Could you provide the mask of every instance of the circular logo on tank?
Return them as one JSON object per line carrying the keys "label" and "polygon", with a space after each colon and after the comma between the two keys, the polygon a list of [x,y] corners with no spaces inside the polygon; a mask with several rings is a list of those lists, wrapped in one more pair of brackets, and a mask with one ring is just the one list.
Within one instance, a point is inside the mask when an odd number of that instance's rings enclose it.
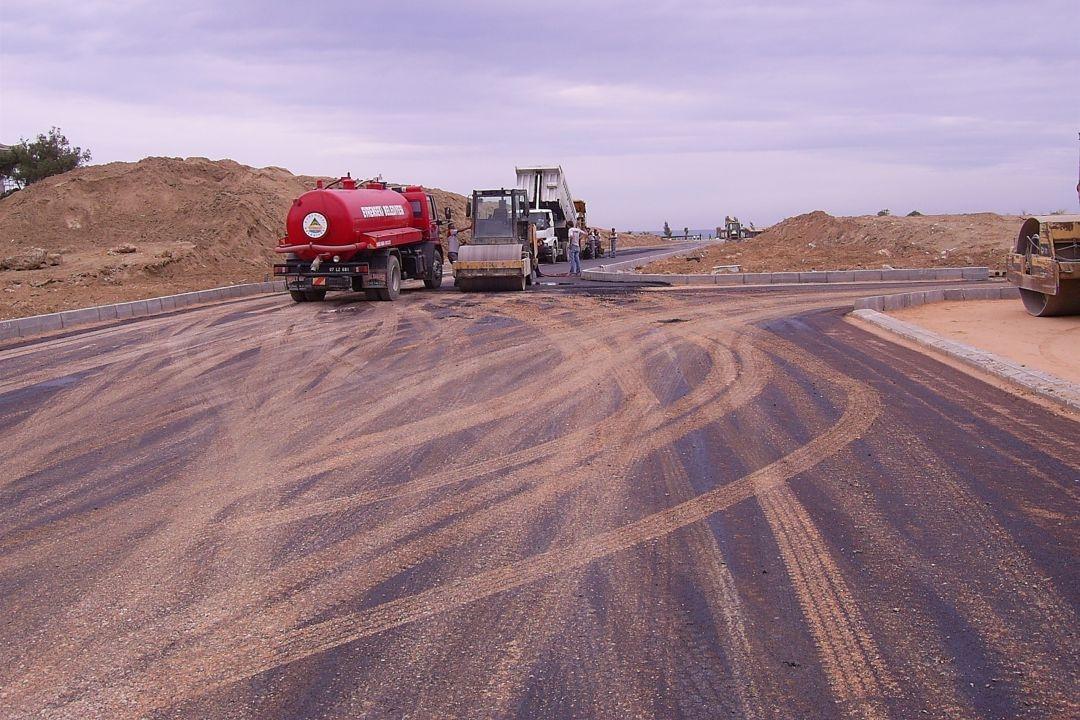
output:
{"label": "circular logo on tank", "polygon": [[328,227],[328,222],[326,218],[323,214],[317,212],[313,212],[306,215],[303,220],[302,225],[304,233],[309,237],[315,239],[320,238],[326,234]]}

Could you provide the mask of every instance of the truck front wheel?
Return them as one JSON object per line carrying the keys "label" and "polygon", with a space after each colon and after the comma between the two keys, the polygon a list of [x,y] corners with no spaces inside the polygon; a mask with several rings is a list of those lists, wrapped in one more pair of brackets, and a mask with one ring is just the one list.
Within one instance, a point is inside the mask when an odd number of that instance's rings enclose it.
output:
{"label": "truck front wheel", "polygon": [[436,289],[441,286],[443,277],[443,263],[441,253],[435,251],[433,255],[432,263],[425,275],[423,279],[425,287],[431,289]]}
{"label": "truck front wheel", "polygon": [[387,258],[386,279],[386,287],[378,289],[378,295],[380,300],[385,301],[391,301],[397,299],[400,293],[401,283],[401,272],[400,261],[396,255],[391,255]]}

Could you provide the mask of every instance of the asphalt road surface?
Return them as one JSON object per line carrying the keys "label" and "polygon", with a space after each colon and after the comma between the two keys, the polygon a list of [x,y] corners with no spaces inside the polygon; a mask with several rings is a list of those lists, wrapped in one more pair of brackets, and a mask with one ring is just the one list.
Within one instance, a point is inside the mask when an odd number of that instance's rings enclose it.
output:
{"label": "asphalt road surface", "polygon": [[842,316],[865,287],[705,290],[542,286],[523,293],[408,292],[396,303],[368,303],[353,296],[297,305],[280,296],[242,300],[0,348],[0,718],[1068,718],[1078,716],[1078,469],[1080,422],[851,325]]}
{"label": "asphalt road surface", "polygon": [[[593,259],[581,259],[581,265],[583,269],[591,269],[599,266],[661,254],[668,251],[684,249],[689,250],[709,244],[702,242],[674,242],[668,245],[660,247],[634,247],[619,249],[613,258],[608,252],[606,244],[604,247],[605,253],[604,257]],[[557,263],[540,263],[540,270],[544,275],[559,277],[567,275],[569,271],[569,262],[559,262]]]}

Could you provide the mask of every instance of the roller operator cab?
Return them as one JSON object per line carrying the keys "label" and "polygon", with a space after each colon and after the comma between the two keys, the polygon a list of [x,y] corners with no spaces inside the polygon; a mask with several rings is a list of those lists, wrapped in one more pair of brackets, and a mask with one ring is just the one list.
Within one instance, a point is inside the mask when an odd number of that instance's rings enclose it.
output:
{"label": "roller operator cab", "polygon": [[286,219],[286,237],[281,239],[275,250],[285,261],[274,265],[274,275],[284,279],[293,301],[322,301],[327,291],[364,291],[369,299],[392,300],[399,296],[402,279],[422,279],[427,288],[438,288],[442,283],[443,253],[439,237],[440,221],[434,197],[420,186],[392,187],[380,182],[357,183],[347,176],[325,186],[320,180],[317,187],[295,199]]}

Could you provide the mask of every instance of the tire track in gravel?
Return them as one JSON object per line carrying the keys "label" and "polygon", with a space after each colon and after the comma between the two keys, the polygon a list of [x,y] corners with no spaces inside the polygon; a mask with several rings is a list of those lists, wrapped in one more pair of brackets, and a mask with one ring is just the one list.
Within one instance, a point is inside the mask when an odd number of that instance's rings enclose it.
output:
{"label": "tire track in gravel", "polygon": [[[848,717],[875,720],[889,716],[886,699],[898,695],[898,687],[885,665],[864,617],[820,532],[802,504],[788,485],[776,485],[770,489],[758,488],[757,498],[780,550],[790,579],[823,662],[827,676],[839,706]],[[808,358],[777,338],[761,343],[799,369],[838,385],[852,384],[823,364]]]}
{"label": "tire track in gravel", "polygon": [[[252,517],[239,519],[233,525],[234,531],[242,533],[330,513],[347,511],[378,502],[428,492],[464,482],[478,476],[491,474],[536,461],[556,453],[567,453],[593,436],[600,434],[606,436],[612,428],[624,422],[621,413],[605,420],[598,425],[581,428],[545,441],[533,444],[521,450],[494,457],[483,451],[473,453],[480,458],[470,463],[458,464],[445,470],[429,474],[422,478],[386,487],[375,488],[337,497],[274,510]],[[309,467],[305,472],[320,473],[342,468],[341,460],[335,459],[326,464],[317,464]],[[612,365],[599,368],[601,372],[615,374]],[[553,405],[561,398],[557,397],[546,404]],[[587,354],[591,359],[595,350],[590,349]],[[715,370],[730,366],[726,363]]]}
{"label": "tire track in gravel", "polygon": [[[449,533],[460,533],[464,527],[459,523],[430,537],[414,542],[413,557],[425,557],[439,547],[439,539],[441,535]],[[541,488],[531,492],[527,497],[533,505],[543,502],[545,498],[549,498],[553,488]],[[473,522],[480,522],[485,529],[498,521],[499,514],[492,512],[479,512],[479,517]],[[281,575],[286,583],[295,583],[299,568],[294,565],[283,568]],[[317,556],[305,558],[305,565],[324,572],[328,569],[324,561]],[[380,563],[389,571],[401,566],[405,559],[395,556]],[[364,574],[369,580],[376,577],[384,577],[386,573],[376,573],[377,568],[366,567]],[[334,557],[335,550],[332,546],[320,556],[327,559]],[[376,535],[385,533],[401,522],[374,531]],[[272,589],[275,583],[269,582],[269,578],[264,577],[259,580],[261,586],[269,585]],[[447,502],[447,510],[452,512],[458,510],[456,502]],[[571,480],[580,481],[570,476],[565,483],[567,487],[572,486]],[[402,531],[415,531],[416,527],[414,523]],[[557,475],[563,469],[553,467],[553,472]],[[434,522],[438,518],[431,518],[427,524]],[[243,585],[236,589],[240,591],[242,597]],[[477,509],[481,509],[485,506],[481,502]],[[641,412],[646,412],[648,407],[642,407]],[[627,427],[633,428],[633,424],[627,422]],[[326,588],[320,587],[324,593]],[[398,537],[403,533],[397,532]]]}
{"label": "tire track in gravel", "polygon": [[[0,489],[29,472],[60,464],[70,457],[69,449],[84,453],[109,447],[125,437],[144,432],[147,425],[176,417],[174,406],[164,403],[155,405],[147,402],[148,398],[169,390],[191,402],[207,402],[210,392],[201,379],[202,372],[222,363],[221,343],[232,342],[231,357],[262,346],[263,337],[252,333],[240,338],[229,337],[232,331],[216,330],[213,339],[189,344],[173,337],[151,340],[146,349],[135,349],[50,368],[31,375],[39,383],[54,379],[58,370],[66,377],[77,373],[100,371],[76,383],[66,392],[55,395],[20,423],[5,439],[5,463],[10,474],[0,480]],[[72,440],[68,434],[51,432],[57,417],[63,417],[70,427],[92,426],[98,431],[88,440],[82,439],[75,448],[68,448]],[[15,383],[25,388],[36,382],[23,382],[27,375]],[[126,407],[131,408],[126,412],[117,412]],[[274,329],[272,335],[283,331]]]}
{"label": "tire track in gravel", "polygon": [[[211,609],[215,612],[227,612],[234,603],[254,592],[261,594],[268,590],[272,592],[275,587],[288,588],[294,586],[302,577],[301,568],[306,568],[313,579],[346,560],[340,554],[342,543],[337,543],[323,551],[286,566],[269,577],[264,575],[253,578],[253,585],[241,584],[231,589],[226,602],[216,608],[197,607],[188,613],[185,622],[195,624],[186,626],[188,634],[205,621],[206,611]],[[417,530],[422,526],[415,522],[417,518],[425,516],[422,512],[379,527],[368,534],[378,539],[369,546],[374,549],[395,538]],[[481,490],[476,493],[477,497],[473,504],[475,510],[480,511],[497,493],[486,493]],[[170,637],[171,629],[155,627],[155,632],[138,641],[137,646],[147,643],[153,644],[153,636]],[[459,512],[458,502],[448,501],[438,505],[449,513]],[[29,674],[47,673],[48,657]],[[499,517],[495,514],[484,513],[482,519],[489,525]],[[553,336],[564,349],[569,341],[560,336]],[[350,543],[369,544],[362,538],[349,538]],[[386,571],[396,567],[394,562],[382,563]],[[93,652],[93,642],[88,642],[83,645]],[[419,541],[415,545],[424,545],[425,549],[432,543]],[[436,517],[423,524],[432,524],[440,518]],[[606,367],[600,366],[597,371],[602,373]],[[369,574],[367,579],[372,580],[376,576]],[[72,616],[77,618],[80,614],[76,613]],[[613,357],[608,350],[609,359]],[[598,346],[594,351],[602,349]],[[245,602],[245,607],[251,603]]]}
{"label": "tire track in gravel", "polygon": [[[1075,627],[1079,619],[1069,601],[1058,593],[1027,551],[988,508],[988,504],[946,459],[948,451],[933,447],[919,430],[896,424],[887,444],[872,436],[866,441],[877,450],[869,455],[885,459],[898,478],[910,473],[910,458],[917,456],[921,473],[928,479],[911,488],[909,482],[889,492],[917,495],[920,506],[933,509],[922,513],[921,522],[933,526],[936,519],[941,547],[919,548],[903,529],[901,520],[886,518],[880,510],[846,488],[839,492],[832,482],[823,484],[830,498],[849,515],[850,523],[872,536],[874,552],[884,554],[889,585],[899,589],[918,579],[917,592],[928,586],[969,622],[988,656],[1007,674],[1012,667],[1025,679],[1012,688],[1027,712],[1049,711],[1054,718],[1076,715],[1080,704],[1062,692],[1056,670],[1080,662],[1076,647],[1059,637],[1060,629]],[[969,411],[979,418],[986,409],[1001,422],[1018,414],[913,361],[902,348],[884,361],[908,381],[925,381],[929,387],[947,387],[950,403],[967,398]],[[925,667],[914,659],[920,655],[915,651],[904,670],[917,676],[919,688],[933,688],[934,708],[955,717],[974,717],[980,715],[939,676],[949,672],[956,684],[956,671],[946,667]],[[921,630],[939,622],[926,616],[918,605],[904,610],[921,619],[920,625],[897,628],[885,623],[898,647],[907,646],[909,632],[923,632],[923,654],[931,644],[943,656],[945,638]],[[1031,480],[1041,479],[1071,498],[1076,494],[1058,478],[1043,472],[981,432],[977,443],[1027,470]],[[906,394],[905,401],[918,407],[918,417],[930,416],[943,423],[961,425],[961,418],[922,394]],[[878,374],[880,360],[847,351],[842,349],[847,374]],[[968,556],[969,578],[957,584],[943,559],[968,547],[979,548]],[[1037,442],[1040,453],[1060,442],[1066,447],[1075,444],[1063,434],[1045,443],[1037,432],[1026,442]],[[837,335],[851,347],[853,329],[839,323]],[[1031,420],[1019,416],[1011,427],[1032,427]],[[964,537],[960,548],[945,539],[955,535]],[[818,346],[835,343],[819,336],[811,341]],[[1010,601],[990,600],[999,589]],[[810,347],[816,356],[827,356],[820,348]],[[904,448],[899,457],[891,448]]]}
{"label": "tire track in gravel", "polygon": [[740,479],[661,512],[563,548],[536,555],[528,559],[386,603],[367,610],[307,625],[271,638],[236,644],[229,652],[191,657],[182,654],[162,661],[130,688],[113,685],[93,699],[85,698],[70,709],[100,707],[120,712],[124,702],[116,703],[135,689],[142,698],[176,699],[214,687],[219,687],[319,652],[497,594],[582,565],[664,535],[752,497],[755,492],[763,492],[808,469],[861,435],[881,410],[875,395],[857,387],[850,387],[847,406],[837,425],[788,455]]}
{"label": "tire track in gravel", "polygon": [[[755,685],[737,697],[744,716],[775,709],[770,674],[733,628],[745,621],[737,593],[716,542],[701,520],[755,498],[776,542],[806,626],[838,706],[849,717],[881,717],[900,707],[896,686],[911,681],[944,702],[931,709],[970,708],[930,671],[915,675],[899,665],[921,648],[901,643],[882,659],[877,644],[901,631],[867,594],[867,579],[832,554],[831,535],[801,478],[793,490],[787,483],[826,460],[834,468],[882,412],[882,398],[846,369],[813,361],[816,354],[742,325],[791,312],[791,298],[758,297],[725,304],[723,314],[691,294],[682,304],[653,303],[620,312],[610,326],[568,328],[590,305],[570,299],[571,310],[549,331],[573,348],[589,347],[568,362],[601,365],[599,392],[627,398],[616,410],[569,403],[570,397],[540,390],[538,411],[566,405],[568,430],[535,448],[503,453],[531,424],[527,418],[507,414],[489,434],[455,454],[453,466],[417,476],[409,462],[362,442],[318,490],[347,492],[329,499],[291,494],[303,467],[282,470],[282,449],[301,435],[267,433],[278,421],[305,418],[287,389],[271,398],[254,380],[222,394],[226,378],[192,392],[196,363],[212,369],[224,359],[195,352],[178,366],[168,392],[190,392],[186,415],[211,406],[232,427],[244,428],[189,457],[202,492],[223,490],[211,500],[172,487],[153,496],[168,509],[154,512],[156,522],[86,593],[46,663],[28,654],[7,672],[19,707],[78,717],[91,712],[133,716],[207,698],[211,709],[232,693],[259,693],[241,680],[272,669],[302,689],[308,665],[296,661],[326,652],[329,669],[346,644],[397,628],[405,635],[389,657],[403,666],[389,673],[377,666],[357,695],[379,688],[389,699],[412,657],[436,671],[438,658],[454,659],[451,649],[429,650],[424,644],[446,639],[474,656],[462,661],[460,693],[430,689],[421,706],[451,716],[475,711],[477,701],[510,713],[532,681],[521,669],[565,642],[564,632],[585,632],[583,649],[611,674],[567,677],[565,692],[585,702],[617,685],[628,695],[604,711],[647,715],[652,687],[642,674],[613,663],[604,624],[582,619],[561,592],[586,585],[591,564],[648,543],[671,545],[676,530],[698,561],[692,576],[704,587],[724,651]],[[568,515],[551,530],[552,549],[520,558],[530,548],[526,529],[564,498],[587,499],[595,487],[633,487],[621,469],[655,451],[669,483],[687,477],[672,453],[671,443],[753,400],[775,369],[770,354],[838,391],[841,418],[779,459],[749,463],[757,471],[666,509],[626,522],[614,505],[597,511],[606,524]],[[919,469],[946,480],[935,503],[957,507],[962,528],[984,524],[976,542],[996,549],[984,560],[1002,564],[1003,587],[1021,589],[1013,612],[988,588],[968,587],[947,569],[930,567],[905,553],[919,550],[887,524],[872,529],[879,544],[893,542],[896,582],[916,577],[951,590],[959,617],[971,622],[993,657],[1013,655],[1037,676],[1020,681],[1019,697],[1065,717],[1077,709],[1063,697],[1051,641],[1028,648],[1026,631],[1042,627],[1056,639],[1075,618],[1060,595],[1042,595],[1038,565],[937,457],[919,457]],[[302,328],[307,342],[268,356],[268,337],[250,367],[262,379],[304,368],[303,382],[324,372],[311,396],[328,397],[359,374],[377,371],[343,323],[321,322]],[[647,346],[665,342],[642,331],[652,322],[678,314],[687,322],[663,326],[665,338],[687,340],[686,352],[714,343],[709,374],[669,407],[650,396],[678,393],[676,380],[652,387],[645,381]],[[704,700],[716,692],[715,654],[671,617],[661,627],[675,642],[667,663],[689,694]],[[404,345],[409,332],[441,332],[426,316],[379,335],[421,367],[440,367],[440,352]],[[278,554],[308,531],[303,522],[335,514],[358,531],[334,543],[334,517],[321,524],[332,545]],[[509,352],[520,339],[503,333],[507,354],[468,362],[478,375],[548,346],[547,338],[530,339],[520,355]],[[943,384],[950,401],[993,413],[1009,410],[969,386]],[[378,458],[383,481],[397,474],[409,479],[396,485],[353,487],[345,473]],[[469,414],[479,404],[447,382],[434,389],[451,403],[444,415]],[[122,414],[138,415],[138,392],[154,389],[153,380],[140,378],[123,391]],[[412,394],[381,405],[381,412],[402,412],[403,428],[418,417],[407,406]],[[109,417],[116,405],[90,402],[76,418]],[[193,568],[185,549],[209,547],[209,568]],[[56,395],[50,406],[75,409],[76,386]],[[479,608],[500,607],[489,628],[469,615]],[[213,469],[251,469],[227,484],[213,477]],[[132,359],[123,368],[128,375],[149,374],[150,363]],[[232,357],[246,349],[236,335],[220,334]],[[108,579],[128,587],[101,607]],[[926,365],[909,363],[928,386],[939,387]],[[328,446],[302,449],[315,464],[326,458]],[[169,607],[163,618],[142,615],[150,603]],[[135,622],[118,623],[125,602],[132,602]],[[838,481],[819,468],[812,488]],[[448,358],[480,349],[473,344],[447,349]],[[621,639],[634,657],[641,635]],[[65,457],[73,448],[50,437],[49,443]],[[604,443],[633,449],[629,456],[605,450]],[[878,455],[897,445],[871,439]],[[627,552],[622,573],[641,561]],[[837,300],[800,303],[800,311]],[[482,695],[476,683],[493,668]],[[551,696],[543,707],[556,712],[559,700]],[[749,414],[769,423],[765,407]],[[813,418],[812,400],[797,413]],[[104,623],[87,635],[89,617]],[[1003,455],[1009,449],[989,442],[990,451]],[[434,445],[442,433],[425,427]]]}
{"label": "tire track in gravel", "polygon": [[[345,511],[380,501],[428,491],[461,482],[469,478],[471,473],[489,473],[521,463],[533,461],[561,447],[565,450],[597,430],[585,427],[568,435],[532,445],[526,449],[459,468],[452,468],[418,480],[396,485],[392,488],[364,490],[347,495],[267,512],[263,516],[239,521],[235,525],[238,532],[290,522],[328,513]],[[303,468],[303,475],[323,474],[348,467],[355,460],[342,451],[335,457],[296,464]],[[725,337],[732,337],[730,328],[726,323],[709,337],[699,334],[693,336],[698,342],[715,345]],[[671,310],[667,309],[659,312],[633,316],[638,324],[655,322],[671,314]],[[756,310],[742,314],[747,321],[767,316],[775,311]],[[744,360],[749,356],[748,343],[744,340],[741,345]],[[557,399],[545,394],[546,405],[553,405]],[[558,328],[561,332],[571,332],[569,325]],[[595,350],[589,349],[583,354],[588,355]],[[574,359],[569,357],[563,362],[569,362]]]}
{"label": "tire track in gravel", "polygon": [[[684,536],[694,553],[694,566],[700,574],[702,586],[712,619],[720,637],[727,660],[726,667],[732,679],[724,683],[724,689],[736,696],[741,716],[753,720],[766,717],[765,702],[754,675],[763,668],[763,663],[755,656],[747,635],[745,613],[736,582],[712,531],[703,521],[686,525]],[[677,496],[690,497],[694,494],[686,469],[675,455],[672,445],[661,450],[660,461],[663,474],[670,486],[678,492]],[[712,664],[691,658],[686,661],[707,673]]]}

